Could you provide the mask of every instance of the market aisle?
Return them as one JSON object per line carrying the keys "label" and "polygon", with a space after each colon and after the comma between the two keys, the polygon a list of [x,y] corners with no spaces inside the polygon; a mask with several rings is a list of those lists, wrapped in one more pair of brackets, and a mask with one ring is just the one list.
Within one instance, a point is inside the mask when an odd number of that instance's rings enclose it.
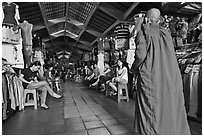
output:
{"label": "market aisle", "polygon": [[[5,122],[3,122],[3,135],[9,134],[10,135],[14,134],[39,135],[64,135],[68,134],[79,135],[86,135],[88,134],[93,135],[97,134],[104,135],[116,135],[125,134],[129,135],[136,134],[133,129],[134,113],[134,101],[131,99],[129,103],[122,101],[121,103],[117,103],[114,99],[109,98],[94,89],[90,89],[82,84],[74,84],[73,82],[67,81],[63,87],[64,97],[61,99],[55,99],[48,96],[48,104],[50,108],[49,110],[44,110],[38,107],[37,111],[30,107],[26,107],[25,111],[18,112],[13,116]],[[201,129],[201,123],[195,122],[190,122],[191,127],[193,134],[202,134]]]}

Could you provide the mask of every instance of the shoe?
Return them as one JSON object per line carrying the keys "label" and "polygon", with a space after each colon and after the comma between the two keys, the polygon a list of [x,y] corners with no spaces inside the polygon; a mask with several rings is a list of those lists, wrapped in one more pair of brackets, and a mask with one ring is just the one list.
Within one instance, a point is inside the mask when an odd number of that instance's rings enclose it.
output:
{"label": "shoe", "polygon": [[43,104],[42,103],[41,108],[48,109],[50,108],[45,104]]}
{"label": "shoe", "polygon": [[105,88],[101,90],[102,92],[106,90]]}
{"label": "shoe", "polygon": [[118,94],[117,93],[113,93],[114,96]]}
{"label": "shoe", "polygon": [[93,84],[89,85],[89,88],[93,87],[92,86],[92,85]]}
{"label": "shoe", "polygon": [[63,96],[56,94],[54,94],[53,97],[57,98],[61,98]]}

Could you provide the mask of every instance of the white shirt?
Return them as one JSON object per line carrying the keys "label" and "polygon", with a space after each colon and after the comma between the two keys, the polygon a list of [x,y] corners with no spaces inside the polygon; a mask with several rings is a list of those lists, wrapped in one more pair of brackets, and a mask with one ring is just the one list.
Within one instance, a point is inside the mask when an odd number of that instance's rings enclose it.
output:
{"label": "white shirt", "polygon": [[121,68],[123,69],[118,70],[118,76],[122,75],[122,73],[124,73],[122,77],[121,78],[127,81],[128,81],[128,71],[126,67]]}

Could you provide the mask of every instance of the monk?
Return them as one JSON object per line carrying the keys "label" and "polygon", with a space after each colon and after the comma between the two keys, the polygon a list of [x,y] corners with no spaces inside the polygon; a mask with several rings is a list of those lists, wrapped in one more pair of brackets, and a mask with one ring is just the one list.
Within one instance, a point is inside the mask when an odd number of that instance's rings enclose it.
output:
{"label": "monk", "polygon": [[136,102],[135,111],[135,132],[140,134],[157,135],[183,135],[190,134],[189,126],[187,121],[187,117],[184,105],[184,100],[182,80],[178,64],[176,59],[173,42],[171,37],[167,30],[163,29],[158,26],[160,16],[160,12],[157,8],[153,8],[146,12],[146,17],[143,17],[143,21],[141,21],[141,18],[137,21],[136,25],[138,29],[137,34],[135,40],[136,48],[135,55],[135,59],[131,69],[132,72],[137,75],[138,79],[137,80]]}

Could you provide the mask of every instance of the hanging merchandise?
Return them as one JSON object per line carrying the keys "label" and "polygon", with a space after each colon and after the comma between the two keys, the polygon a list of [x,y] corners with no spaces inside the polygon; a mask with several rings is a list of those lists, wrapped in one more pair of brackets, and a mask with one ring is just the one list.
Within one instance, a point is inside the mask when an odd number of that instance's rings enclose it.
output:
{"label": "hanging merchandise", "polygon": [[119,25],[115,27],[116,39],[124,39],[122,38],[128,39],[130,35],[129,30],[129,25],[125,23],[123,23],[119,24]]}
{"label": "hanging merchandise", "polygon": [[128,64],[129,68],[131,68],[133,63],[135,59],[134,56],[135,58],[135,50],[133,49],[134,50],[130,49],[128,50],[127,51],[127,56],[126,61]]}
{"label": "hanging merchandise", "polygon": [[179,48],[183,46],[183,42],[182,38],[178,37],[176,37],[176,48]]}
{"label": "hanging merchandise", "polygon": [[196,28],[198,23],[202,21],[202,13],[198,14],[197,16],[193,17],[189,23],[189,31],[190,31]]}
{"label": "hanging merchandise", "polygon": [[32,31],[33,25],[29,23],[25,20],[21,23],[19,23],[19,25],[22,31],[23,45],[32,45]]}
{"label": "hanging merchandise", "polygon": [[133,50],[136,49],[135,40],[134,36],[133,38],[132,36],[129,40],[129,49]]}
{"label": "hanging merchandise", "polygon": [[93,54],[91,53],[89,53],[89,61],[93,61]]}
{"label": "hanging merchandise", "polygon": [[124,23],[119,24],[121,25],[116,26],[115,31],[116,34],[115,47],[116,50],[124,49],[128,49],[129,47],[129,39],[130,35],[129,30],[129,25]]}
{"label": "hanging merchandise", "polygon": [[18,24],[19,24],[18,21],[20,18],[18,9],[18,5],[14,4],[16,3],[8,2],[3,2],[2,5],[4,15],[3,13],[2,33],[2,41],[5,42],[13,44],[19,44],[20,40],[20,34]]}
{"label": "hanging merchandise", "polygon": [[197,115],[196,115],[198,111],[198,77],[200,65],[194,65],[190,72],[190,102],[189,111],[188,115],[193,117],[197,117]]}
{"label": "hanging merchandise", "polygon": [[[186,112],[187,112],[189,116],[196,118],[197,118],[200,116],[202,108],[201,107],[202,104],[200,100],[202,99],[199,97],[202,91],[201,87],[200,89],[199,86],[200,81],[202,78],[201,74],[200,76],[202,70],[200,69],[202,64],[202,53],[199,45],[196,46],[195,50],[192,49],[193,46],[192,43],[190,47],[189,45],[189,49],[187,49],[186,52],[177,52],[177,58],[181,72],[182,76],[183,84],[183,91],[184,95]],[[190,52],[188,54],[187,50],[188,51]],[[192,50],[189,51],[189,50],[190,49]]]}
{"label": "hanging merchandise", "polygon": [[96,47],[94,48],[93,49],[93,53],[96,57],[98,54],[98,48]]}
{"label": "hanging merchandise", "polygon": [[115,50],[115,41],[112,37],[109,42],[110,44],[110,48],[112,51]]}
{"label": "hanging merchandise", "polygon": [[24,67],[24,60],[22,50],[22,40],[21,38],[21,43],[19,45],[15,45],[6,43],[2,43],[2,48],[3,52],[2,53],[2,57],[6,59],[7,61],[12,63],[13,64],[12,67],[17,68],[23,69]]}
{"label": "hanging merchandise", "polygon": [[188,28],[188,24],[185,18],[184,19],[183,17],[181,22],[179,22],[180,26],[181,29],[179,30],[178,35],[178,36],[182,38],[184,44],[188,43],[187,42],[187,36]]}
{"label": "hanging merchandise", "polygon": [[14,30],[14,27],[13,26],[9,26],[2,24],[3,25],[2,28],[2,42],[4,42],[14,44],[19,44],[20,42],[20,36],[21,34],[19,30],[20,29]]}
{"label": "hanging merchandise", "polygon": [[18,106],[18,110],[22,110],[24,109],[23,98],[23,91],[24,91],[21,80],[18,78],[14,70],[7,64],[11,64],[9,62],[4,59],[2,59],[2,96],[2,119],[5,120],[12,114],[12,110],[16,110]]}
{"label": "hanging merchandise", "polygon": [[88,62],[90,58],[89,53],[84,53],[83,57],[83,61]]}
{"label": "hanging merchandise", "polygon": [[109,52],[104,52],[104,60],[105,62],[109,62],[110,61],[110,57]]}
{"label": "hanging merchandise", "polygon": [[4,15],[3,20],[3,24],[14,25],[18,25],[18,21],[20,18],[18,8],[19,6],[14,3],[10,2],[4,2],[2,3],[3,9],[3,13],[4,11],[3,17]]}
{"label": "hanging merchandise", "polygon": [[104,54],[101,52],[99,52],[98,57],[98,61],[97,65],[99,69],[99,73],[102,74],[104,71]]}
{"label": "hanging merchandise", "polygon": [[44,57],[43,52],[39,49],[35,49],[34,52],[33,58],[33,62],[38,61],[40,61],[41,65],[44,65]]}
{"label": "hanging merchandise", "polygon": [[117,50],[128,49],[129,45],[129,39],[122,38],[124,39],[116,39],[115,42],[115,49]]}
{"label": "hanging merchandise", "polygon": [[41,36],[38,36],[34,34],[32,41],[32,44],[34,49],[37,48],[42,48],[42,40]]}
{"label": "hanging merchandise", "polygon": [[20,27],[22,32],[23,44],[23,53],[26,66],[26,67],[30,66],[31,62],[32,50],[32,31],[33,25],[24,20],[23,22],[19,24]]}
{"label": "hanging merchandise", "polygon": [[102,38],[101,37],[98,41],[98,52],[100,52],[104,51],[104,42]]}
{"label": "hanging merchandise", "polygon": [[110,51],[110,45],[109,40],[110,39],[106,38],[104,40],[104,51]]}

